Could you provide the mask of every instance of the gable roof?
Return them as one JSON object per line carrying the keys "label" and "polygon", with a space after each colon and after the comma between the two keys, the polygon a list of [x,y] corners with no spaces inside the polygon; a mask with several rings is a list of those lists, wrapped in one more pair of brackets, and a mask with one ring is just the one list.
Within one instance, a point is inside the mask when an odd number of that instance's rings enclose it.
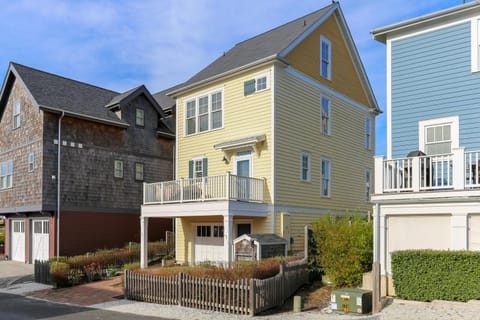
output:
{"label": "gable roof", "polygon": [[478,0],[470,2],[435,12],[410,19],[375,29],[370,32],[375,40],[386,44],[387,36],[390,33],[395,33],[402,32],[418,28],[419,27],[439,23],[457,18],[471,12],[480,12],[480,2]]}
{"label": "gable roof", "polygon": [[[110,101],[120,93],[56,75],[19,64],[11,62],[9,68],[4,86],[12,79],[16,79],[22,82],[37,106],[42,109],[54,112],[64,112],[72,116],[85,118],[119,126],[127,127],[128,123],[120,119],[112,112],[103,107]],[[4,102],[5,95],[8,88],[2,88],[2,102]],[[0,110],[3,114],[4,105],[0,105]]]}
{"label": "gable roof", "polygon": [[336,17],[341,31],[346,41],[346,44],[352,57],[357,72],[370,104],[376,112],[381,112],[355,45],[338,2],[333,3],[321,9],[294,20],[271,30],[239,43],[181,85],[170,89],[167,93],[169,95],[174,95],[180,92],[216,79],[235,72],[270,61],[277,60],[281,61],[288,65],[289,63],[285,58],[296,46],[315,30],[328,18],[333,15]]}
{"label": "gable roof", "polygon": [[168,93],[172,91],[182,87],[183,83],[180,84],[153,94],[154,99],[155,99],[162,109],[164,111],[168,111],[174,108],[176,104],[176,100],[168,95]]}

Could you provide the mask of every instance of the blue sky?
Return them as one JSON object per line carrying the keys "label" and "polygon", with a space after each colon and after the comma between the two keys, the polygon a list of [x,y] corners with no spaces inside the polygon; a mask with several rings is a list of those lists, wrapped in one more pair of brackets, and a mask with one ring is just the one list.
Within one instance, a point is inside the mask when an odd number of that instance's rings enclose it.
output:
{"label": "blue sky", "polygon": [[[237,43],[330,4],[330,0],[274,0],[266,1],[250,0],[236,1],[214,0],[69,0],[0,0],[0,73],[5,74],[10,60],[53,73],[121,92],[144,83],[151,92],[157,92],[186,80]],[[385,111],[385,46],[372,40],[369,31],[382,26],[461,4],[463,0],[341,0],[341,6],[381,108]],[[386,154],[385,113],[377,118],[377,154]]]}

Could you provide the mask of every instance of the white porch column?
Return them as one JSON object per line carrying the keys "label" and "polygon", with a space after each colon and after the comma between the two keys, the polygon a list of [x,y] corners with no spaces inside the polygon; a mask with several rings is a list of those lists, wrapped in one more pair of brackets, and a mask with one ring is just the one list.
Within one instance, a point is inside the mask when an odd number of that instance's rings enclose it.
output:
{"label": "white porch column", "polygon": [[226,214],[228,215],[224,215],[224,242],[225,256],[225,260],[230,263],[233,259],[232,255],[233,237],[233,216]]}
{"label": "white porch column", "polygon": [[140,240],[141,244],[140,251],[140,267],[145,269],[148,265],[148,218],[142,216],[140,219],[141,231]]}
{"label": "white porch column", "polygon": [[374,159],[374,193],[377,194],[383,194],[384,185],[383,184],[384,178],[383,174],[384,174],[383,170],[384,156],[375,156]]}
{"label": "white porch column", "polygon": [[468,250],[468,212],[461,212],[464,210],[460,210],[460,212],[453,212],[451,218],[451,250]]}
{"label": "white porch column", "polygon": [[453,184],[454,190],[463,190],[465,187],[465,148],[463,147],[455,147],[457,148],[452,148],[453,156]]}

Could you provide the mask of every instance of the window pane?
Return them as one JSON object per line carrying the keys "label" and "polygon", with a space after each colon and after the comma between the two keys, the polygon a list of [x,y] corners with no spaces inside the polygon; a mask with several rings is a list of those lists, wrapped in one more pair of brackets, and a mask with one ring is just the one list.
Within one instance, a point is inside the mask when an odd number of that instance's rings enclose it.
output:
{"label": "window pane", "polygon": [[206,97],[201,97],[199,100],[199,114],[209,113],[208,112],[208,96],[204,96]]}
{"label": "window pane", "polygon": [[136,124],[140,126],[144,126],[144,110],[140,109],[136,109]]}
{"label": "window pane", "polygon": [[451,140],[451,129],[450,125],[445,125],[447,126],[443,126],[443,138],[446,142],[446,140]]}
{"label": "window pane", "polygon": [[191,102],[187,102],[187,118],[189,118],[194,117],[196,113],[195,110],[195,101],[189,101]]}
{"label": "window pane", "polygon": [[208,114],[203,115],[199,116],[199,130],[200,132],[207,131],[208,129]]}
{"label": "window pane", "polygon": [[256,90],[258,91],[266,89],[267,85],[267,79],[265,75],[264,77],[263,77],[256,79]]}
{"label": "window pane", "polygon": [[212,94],[211,99],[212,97],[212,111],[220,110],[222,107],[222,96],[221,92],[217,92],[219,93]]}
{"label": "window pane", "polygon": [[135,179],[138,180],[143,180],[144,174],[144,165],[141,163],[136,163],[135,170]]}
{"label": "window pane", "polygon": [[427,130],[427,137],[426,142],[428,143],[430,142],[434,142],[434,127],[428,127]]}
{"label": "window pane", "polygon": [[191,134],[195,133],[195,120],[194,118],[192,119],[188,119],[187,122],[187,134]]}
{"label": "window pane", "polygon": [[222,126],[222,112],[221,110],[212,113],[212,129],[221,128]]}
{"label": "window pane", "polygon": [[435,141],[443,141],[443,127],[441,126],[439,126],[434,128],[435,135],[434,137]]}

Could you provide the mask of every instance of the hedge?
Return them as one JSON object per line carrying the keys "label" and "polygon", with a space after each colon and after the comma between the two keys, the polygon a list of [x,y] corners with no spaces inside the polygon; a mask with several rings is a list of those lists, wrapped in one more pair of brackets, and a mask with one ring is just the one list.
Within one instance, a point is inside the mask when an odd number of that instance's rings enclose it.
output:
{"label": "hedge", "polygon": [[466,301],[480,298],[480,252],[468,251],[449,251],[427,250],[406,250],[392,253],[391,265],[392,269],[392,274],[396,295],[402,299],[422,301],[444,300],[453,301]]}
{"label": "hedge", "polygon": [[363,273],[369,271],[371,267],[373,256],[373,231],[372,222],[362,215],[349,213],[342,216],[327,215],[322,217],[313,224],[314,236],[318,250],[319,258],[322,270],[336,286],[355,286],[361,283]]}

